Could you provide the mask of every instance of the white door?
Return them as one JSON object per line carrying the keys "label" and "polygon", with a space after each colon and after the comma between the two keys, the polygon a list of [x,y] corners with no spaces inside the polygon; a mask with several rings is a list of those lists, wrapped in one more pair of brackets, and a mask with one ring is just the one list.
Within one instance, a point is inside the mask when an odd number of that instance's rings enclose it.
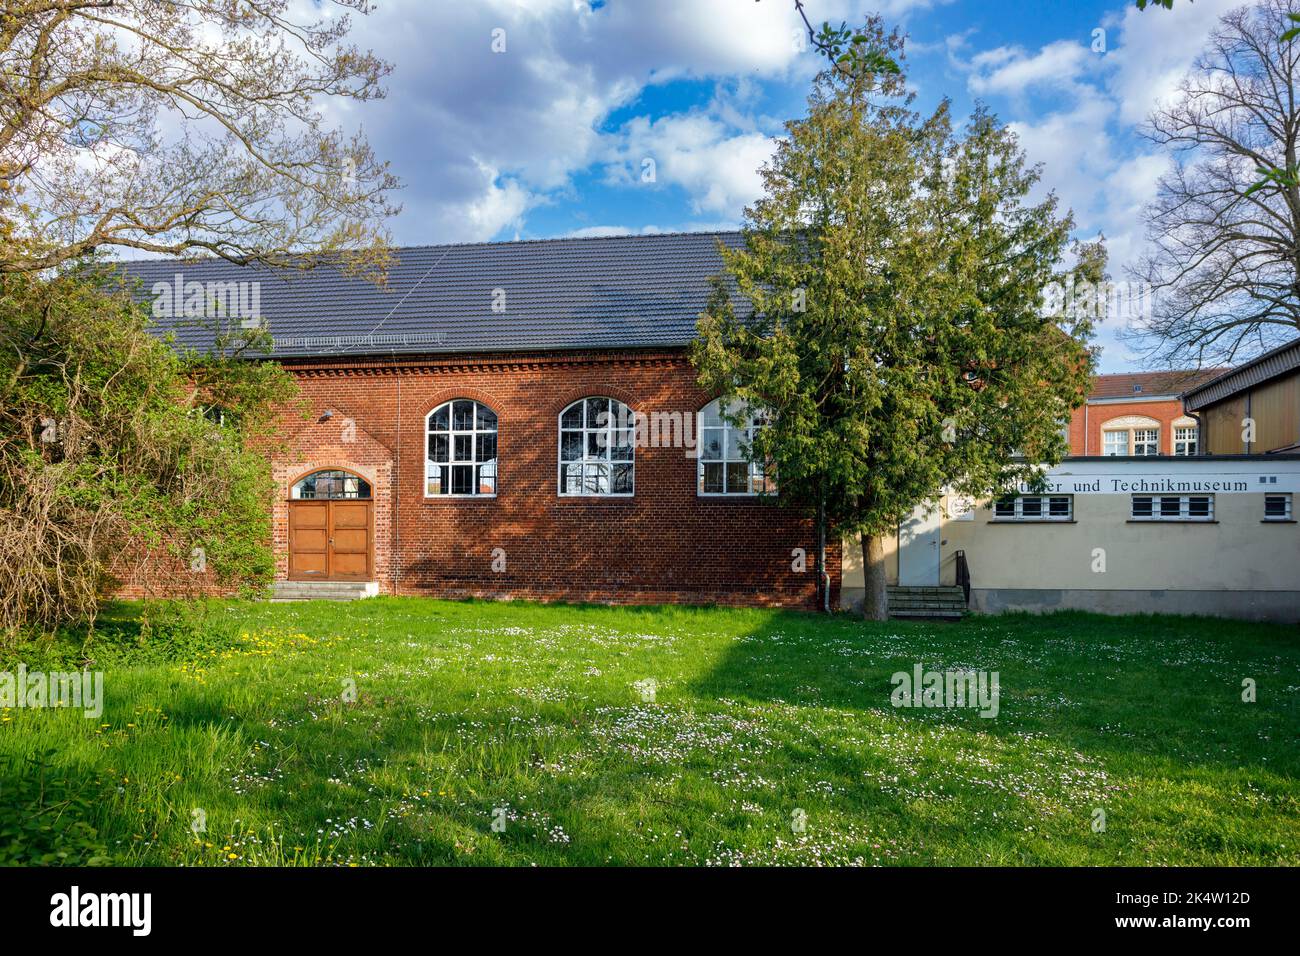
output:
{"label": "white door", "polygon": [[900,586],[927,587],[939,585],[941,513],[939,509],[921,505],[916,508],[911,517],[899,526],[899,582]]}

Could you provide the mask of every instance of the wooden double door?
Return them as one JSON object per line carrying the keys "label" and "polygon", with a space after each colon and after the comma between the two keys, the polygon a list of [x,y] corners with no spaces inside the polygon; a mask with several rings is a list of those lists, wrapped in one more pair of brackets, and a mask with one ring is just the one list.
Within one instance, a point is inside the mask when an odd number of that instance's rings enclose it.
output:
{"label": "wooden double door", "polygon": [[373,564],[374,513],[372,500],[332,499],[328,500],[295,500],[289,502],[289,580],[373,581]]}

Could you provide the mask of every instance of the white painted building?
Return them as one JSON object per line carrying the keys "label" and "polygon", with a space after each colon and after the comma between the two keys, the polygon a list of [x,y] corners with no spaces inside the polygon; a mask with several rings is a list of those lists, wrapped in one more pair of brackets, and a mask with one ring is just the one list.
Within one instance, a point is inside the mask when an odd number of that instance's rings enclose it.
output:
{"label": "white painted building", "polygon": [[[974,502],[949,493],[916,512],[886,549],[888,582],[906,588],[956,586],[969,576],[969,607],[979,611],[1079,609],[1110,613],[1200,614],[1300,622],[1300,526],[1296,522],[1296,498],[1300,490],[1300,454],[1242,456],[1076,457],[1046,471],[1047,489],[1037,494],[1025,488],[1002,499]],[[861,555],[857,540],[844,541],[843,606],[859,607],[863,593]]]}

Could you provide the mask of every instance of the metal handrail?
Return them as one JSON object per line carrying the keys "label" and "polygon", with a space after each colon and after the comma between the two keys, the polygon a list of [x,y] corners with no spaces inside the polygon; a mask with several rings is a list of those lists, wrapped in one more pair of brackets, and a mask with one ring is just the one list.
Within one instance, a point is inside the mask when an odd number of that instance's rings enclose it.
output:
{"label": "metal handrail", "polygon": [[956,568],[956,580],[958,585],[962,587],[966,604],[968,608],[970,603],[971,581],[969,565],[964,550],[957,550],[955,554]]}

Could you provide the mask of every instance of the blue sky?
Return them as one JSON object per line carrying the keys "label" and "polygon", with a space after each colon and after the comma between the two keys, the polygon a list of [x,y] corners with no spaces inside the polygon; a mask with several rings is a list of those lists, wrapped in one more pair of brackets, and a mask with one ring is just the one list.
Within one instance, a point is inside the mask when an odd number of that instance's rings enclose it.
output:
{"label": "blue sky", "polygon": [[[405,209],[391,224],[396,241],[407,244],[736,227],[760,188],[756,169],[769,156],[783,121],[800,114],[818,59],[794,43],[799,24],[791,0],[558,0],[382,0],[377,10],[354,21],[353,39],[393,62],[387,100],[348,107],[334,118],[344,127],[361,127],[406,186],[397,197]],[[1150,108],[1172,93],[1217,18],[1241,0],[1180,1],[1173,10],[1138,11],[1131,0],[805,0],[810,20],[855,21],[874,10],[909,34],[907,70],[922,110],[949,96],[959,116],[981,100],[1016,130],[1031,161],[1043,163],[1042,193],[1052,189],[1074,213],[1079,238],[1107,237],[1115,280],[1142,250],[1141,211],[1170,160],[1137,133]],[[1138,359],[1109,327],[1099,330],[1104,372],[1138,367]],[[642,176],[653,162],[653,182]]]}

